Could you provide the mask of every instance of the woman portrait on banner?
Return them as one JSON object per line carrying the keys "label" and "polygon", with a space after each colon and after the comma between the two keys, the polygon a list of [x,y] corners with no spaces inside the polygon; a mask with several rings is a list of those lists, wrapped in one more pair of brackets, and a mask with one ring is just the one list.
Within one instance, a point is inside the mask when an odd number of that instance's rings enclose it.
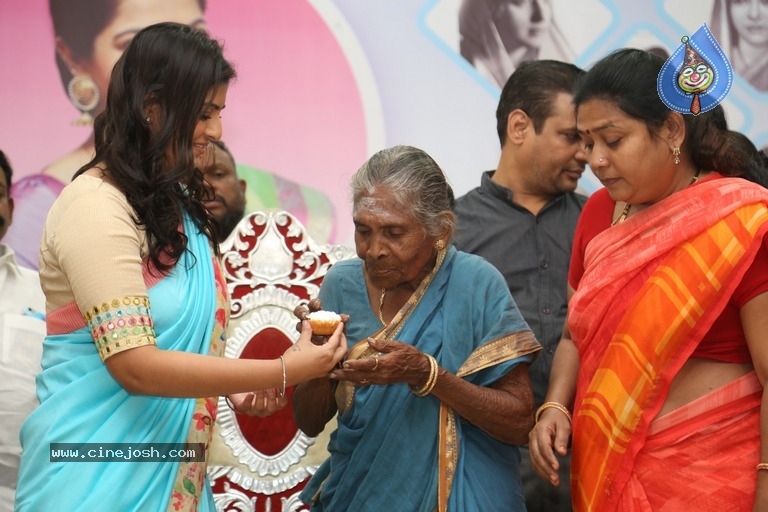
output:
{"label": "woman portrait on banner", "polygon": [[[205,18],[206,0],[49,0],[50,14],[56,42],[55,57],[64,90],[78,114],[72,124],[82,126],[85,139],[81,145],[55,160],[38,174],[29,175],[16,182],[12,191],[17,211],[17,220],[8,234],[7,241],[24,265],[37,270],[40,236],[48,210],[55,199],[77,170],[91,159],[94,153],[93,119],[105,108],[107,86],[112,68],[137,31],[152,24],[165,21],[183,23],[204,31],[208,30]],[[275,201],[292,207],[292,211],[312,232],[321,243],[330,236],[333,219],[333,208],[328,198],[320,192],[258,169],[241,165],[240,175],[255,186],[248,187],[248,211],[273,206]]]}
{"label": "woman portrait on banner", "polygon": [[578,127],[593,171],[605,187],[591,195],[582,212],[575,235],[569,278],[571,298],[565,332],[555,355],[546,403],[539,409],[529,445],[532,461],[538,473],[555,485],[568,475],[558,475],[557,454],[563,454],[572,434],[572,488],[575,511],[625,512],[667,510],[724,511],[768,510],[768,427],[761,418],[768,368],[768,189],[768,171],[753,144],[740,134],[728,131],[721,105],[694,116],[673,111],[662,102],[657,91],[657,78],[665,60],[642,50],[620,49],[599,60],[587,73],[574,93]]}
{"label": "woman portrait on banner", "polygon": [[[213,498],[206,477],[207,448],[211,440],[218,396],[225,395],[235,409],[248,414],[268,414],[280,408],[286,386],[325,374],[343,357],[347,347],[340,327],[323,347],[312,344],[308,322],[295,346],[273,361],[222,358],[229,310],[227,290],[218,259],[217,226],[202,205],[210,193],[200,172],[212,142],[222,136],[221,111],[225,108],[228,85],[236,74],[216,41],[188,25],[162,22],[139,31],[117,62],[110,79],[105,110],[95,119],[95,157],[78,171],[53,204],[44,227],[39,278],[46,297],[46,336],[36,390],[41,404],[29,415],[21,431],[22,455],[15,503],[17,512],[48,510],[214,510]],[[55,443],[71,443],[85,455],[116,442],[125,450],[156,442],[199,447],[200,457],[193,459],[120,461],[90,460],[71,462],[52,459]],[[266,404],[255,397],[274,399]]]}
{"label": "woman portrait on banner", "polygon": [[351,178],[357,259],[336,262],[324,279],[319,296],[322,308],[349,315],[346,331],[350,354],[342,366],[325,377],[297,386],[292,399],[297,426],[310,436],[317,435],[337,413],[338,428],[330,435],[329,458],[317,471],[301,495],[313,511],[404,510],[413,511],[456,510],[523,511],[525,506],[519,472],[520,455],[516,445],[523,443],[532,424],[533,395],[527,367],[541,348],[520,314],[500,273],[482,258],[458,251],[451,245],[455,224],[453,193],[441,169],[425,151],[407,146],[397,146],[375,153]]}
{"label": "woman portrait on banner", "polygon": [[501,89],[509,77],[522,62],[540,59],[553,59],[572,63],[575,55],[554,20],[553,9],[550,0],[462,0],[458,20],[461,55],[476,68],[478,72]]}
{"label": "woman portrait on banner", "polygon": [[747,80],[757,91],[768,91],[768,3],[764,0],[715,0],[711,23],[712,32],[730,60],[735,71]]}

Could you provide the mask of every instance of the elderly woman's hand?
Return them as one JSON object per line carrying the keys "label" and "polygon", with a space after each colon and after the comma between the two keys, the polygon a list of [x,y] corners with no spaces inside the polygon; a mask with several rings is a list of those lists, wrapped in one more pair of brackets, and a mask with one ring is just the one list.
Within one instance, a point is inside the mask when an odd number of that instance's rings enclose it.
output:
{"label": "elderly woman's hand", "polygon": [[368,343],[376,352],[372,356],[345,361],[340,368],[334,369],[329,375],[331,379],[340,380],[347,380],[359,385],[405,383],[413,387],[421,387],[429,376],[430,364],[426,355],[412,345],[398,341],[378,342],[372,338],[368,338]]}
{"label": "elderly woman's hand", "polygon": [[553,407],[542,411],[538,420],[529,434],[529,452],[533,468],[541,477],[549,481],[555,486],[559,485],[560,479],[559,472],[560,466],[557,455],[563,456],[567,455],[567,447],[571,432],[571,426],[569,418],[564,414]]}
{"label": "elderly woman's hand", "polygon": [[269,416],[282,409],[287,405],[288,401],[286,396],[279,397],[276,389],[272,388],[271,389],[259,390],[255,392],[231,394],[228,397],[233,409],[238,413],[254,416],[263,417]]}

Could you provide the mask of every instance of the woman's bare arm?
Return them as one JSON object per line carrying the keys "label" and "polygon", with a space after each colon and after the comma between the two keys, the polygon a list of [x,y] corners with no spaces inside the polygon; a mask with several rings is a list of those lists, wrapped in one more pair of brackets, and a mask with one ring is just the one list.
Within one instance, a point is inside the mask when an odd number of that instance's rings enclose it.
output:
{"label": "woman's bare arm", "polygon": [[[760,413],[760,456],[759,461],[763,463],[768,462],[768,388],[765,387],[768,373],[768,291],[753,298],[742,307],[740,314],[743,328],[757,376],[763,386],[763,392]],[[759,470],[757,476],[757,485],[753,512],[768,510],[768,470]]]}
{"label": "woman's bare arm", "polygon": [[337,411],[334,394],[338,383],[325,376],[304,382],[296,386],[292,399],[294,420],[301,431],[312,438],[320,434],[328,422],[333,418]]}
{"label": "woman's bare arm", "polygon": [[[106,359],[105,363],[110,373],[129,393],[135,394],[172,397],[199,397],[225,395],[270,388],[281,388],[283,380],[282,364],[280,359],[267,360],[233,359],[159,349],[154,345],[135,348],[118,353]],[[326,374],[346,354],[346,341],[341,325],[325,345],[319,346],[310,342],[311,330],[306,322],[301,337],[284,355],[286,374],[286,385],[291,385]]]}
{"label": "woman's bare arm", "polygon": [[[555,407],[542,410],[538,421],[529,434],[529,452],[534,470],[541,476],[556,486],[560,481],[558,455],[563,456],[567,454],[567,448],[572,430],[569,418]],[[561,339],[554,355],[549,384],[545,402],[555,402],[564,406],[569,410],[573,409],[579,365],[578,351],[570,336],[566,321]],[[568,286],[568,298],[569,302],[575,292],[573,288]]]}

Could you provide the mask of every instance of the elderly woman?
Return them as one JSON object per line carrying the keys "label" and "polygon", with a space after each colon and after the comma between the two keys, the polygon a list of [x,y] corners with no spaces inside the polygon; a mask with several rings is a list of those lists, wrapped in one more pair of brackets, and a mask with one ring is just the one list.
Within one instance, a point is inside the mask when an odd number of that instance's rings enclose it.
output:
{"label": "elderly woman", "polygon": [[518,468],[520,456],[516,445],[525,443],[532,424],[532,390],[527,369],[540,347],[519,312],[500,273],[482,258],[457,251],[450,243],[454,229],[453,194],[440,168],[425,152],[409,146],[395,146],[373,155],[352,178],[353,214],[357,259],[338,262],[326,275],[320,293],[323,308],[351,316],[345,330],[350,350],[341,368],[296,388],[293,400],[297,424],[306,434],[317,435],[338,410],[338,426],[329,443],[330,458],[321,466],[301,496],[315,511],[370,510],[426,511],[443,510],[525,511]]}

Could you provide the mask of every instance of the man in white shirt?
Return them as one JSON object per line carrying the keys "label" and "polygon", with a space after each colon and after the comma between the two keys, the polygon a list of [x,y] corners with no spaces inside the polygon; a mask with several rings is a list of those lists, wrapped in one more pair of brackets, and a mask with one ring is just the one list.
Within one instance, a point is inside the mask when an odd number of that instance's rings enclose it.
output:
{"label": "man in white shirt", "polygon": [[[0,512],[13,511],[13,506],[21,448],[19,438],[21,426],[26,417],[38,404],[35,385],[35,377],[41,370],[40,361],[45,330],[44,314],[45,308],[45,298],[41,289],[37,272],[18,266],[13,250],[5,244],[0,243],[0,376],[0,464]],[[9,196],[11,185],[12,171],[4,154],[0,151],[0,232],[0,242],[6,233],[12,221],[13,201]]]}

